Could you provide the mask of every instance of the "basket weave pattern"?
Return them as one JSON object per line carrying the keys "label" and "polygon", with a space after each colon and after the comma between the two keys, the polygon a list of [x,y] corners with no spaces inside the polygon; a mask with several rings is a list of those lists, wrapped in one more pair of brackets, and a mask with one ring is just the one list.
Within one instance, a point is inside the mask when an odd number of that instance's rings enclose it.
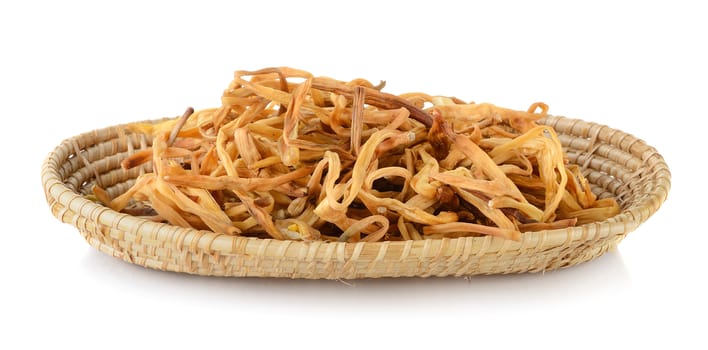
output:
{"label": "basket weave pattern", "polygon": [[599,197],[615,196],[624,210],[618,215],[605,221],[564,229],[524,233],[520,242],[488,236],[484,237],[391,242],[359,243],[284,241],[238,237],[156,223],[120,213],[86,199],[94,184],[100,184],[113,198],[127,190],[139,174],[151,170],[151,164],[128,171],[120,169],[120,161],[132,153],[151,144],[147,135],[129,133],[119,126],[92,131],[64,141],[46,158],[42,168],[42,181],[47,201],[53,215],[63,222],[75,226],[90,245],[105,253],[128,262],[155,269],[204,275],[342,279],[359,278],[413,276],[462,276],[485,274],[536,272],[571,266],[597,257],[616,246],[626,235],[655,213],[666,198],[670,187],[670,172],[661,155],[653,148],[634,136],[602,125],[561,117],[548,117],[541,122],[556,129],[571,163],[582,165],[594,191]]}

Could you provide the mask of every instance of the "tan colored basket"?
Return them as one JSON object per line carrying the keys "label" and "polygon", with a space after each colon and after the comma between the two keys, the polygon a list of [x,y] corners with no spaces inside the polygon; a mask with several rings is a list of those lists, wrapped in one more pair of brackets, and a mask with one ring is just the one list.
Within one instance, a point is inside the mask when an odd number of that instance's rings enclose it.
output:
{"label": "tan colored basket", "polygon": [[205,275],[343,279],[380,277],[469,275],[544,271],[574,265],[598,257],[613,247],[654,213],[666,199],[670,186],[670,172],[661,155],[653,148],[631,135],[602,125],[560,117],[548,117],[541,122],[556,128],[571,162],[582,165],[595,193],[601,197],[616,196],[624,211],[609,220],[572,228],[525,233],[519,242],[492,237],[467,238],[393,242],[357,243],[284,241],[237,237],[155,223],[113,211],[84,198],[95,182],[108,189],[110,195],[115,196],[127,190],[141,171],[147,171],[150,166],[123,172],[119,162],[135,150],[149,146],[149,138],[140,134],[127,134],[120,125],[86,133],[64,141],[45,160],[42,171],[42,180],[47,200],[53,214],[61,221],[77,227],[88,243],[101,251],[128,262],[155,269]]}

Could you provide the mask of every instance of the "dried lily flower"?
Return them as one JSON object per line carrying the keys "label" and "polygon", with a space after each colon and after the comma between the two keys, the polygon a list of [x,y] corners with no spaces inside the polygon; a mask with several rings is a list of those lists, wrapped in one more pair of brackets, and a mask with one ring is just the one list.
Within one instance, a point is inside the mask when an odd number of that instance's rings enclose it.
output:
{"label": "dried lily flower", "polygon": [[381,91],[383,83],[376,86],[361,78],[346,82],[314,75],[301,70],[286,67],[238,72],[222,96],[222,107],[195,111],[189,108],[181,118],[156,124],[131,124],[127,129],[153,136],[152,148],[137,151],[121,163],[127,169],[152,161],[153,171],[140,176],[128,191],[113,199],[100,187],[93,189],[96,197],[114,210],[143,214],[153,220],[226,234],[278,239],[358,241],[403,240],[490,235],[520,241],[524,232],[567,227],[607,219],[621,210],[615,199],[596,199],[578,166],[568,165],[561,144],[553,129],[535,122],[546,115],[548,106],[536,102],[525,113],[488,104],[466,103],[458,98],[412,93],[396,96]]}

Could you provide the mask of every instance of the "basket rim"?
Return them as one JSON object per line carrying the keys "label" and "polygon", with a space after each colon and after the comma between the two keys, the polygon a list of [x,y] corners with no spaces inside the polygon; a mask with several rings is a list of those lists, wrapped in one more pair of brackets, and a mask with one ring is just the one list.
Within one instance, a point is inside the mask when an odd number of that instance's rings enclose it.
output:
{"label": "basket rim", "polygon": [[[539,122],[554,127],[559,121],[584,122],[598,133],[610,130],[620,142],[629,142],[634,155],[642,154],[642,161],[653,169],[652,176],[656,181],[655,189],[629,208],[623,207],[620,213],[609,219],[568,228],[525,232],[519,242],[491,236],[448,238],[402,241],[358,242],[298,241],[236,236],[154,222],[118,212],[90,200],[70,188],[60,179],[59,168],[63,161],[59,159],[57,151],[64,145],[83,136],[94,135],[100,130],[105,130],[126,125],[122,124],[95,130],[65,139],[48,154],[42,163],[42,183],[48,202],[61,204],[65,208],[53,214],[61,220],[67,209],[77,213],[83,220],[76,217],[70,223],[80,229],[102,225],[128,232],[140,233],[143,239],[149,239],[184,247],[222,254],[252,254],[260,256],[285,253],[299,250],[312,251],[318,248],[333,252],[345,252],[353,257],[369,256],[375,260],[383,258],[381,246],[396,247],[407,253],[417,252],[433,259],[448,244],[460,244],[469,252],[475,247],[484,247],[484,251],[501,254],[510,249],[526,251],[566,246],[577,240],[590,242],[614,234],[625,234],[632,231],[656,212],[669,195],[671,175],[668,166],[662,156],[652,147],[628,133],[601,124],[558,116],[547,116]],[[302,254],[297,253],[282,258],[296,258]],[[147,121],[166,120],[162,118]]]}

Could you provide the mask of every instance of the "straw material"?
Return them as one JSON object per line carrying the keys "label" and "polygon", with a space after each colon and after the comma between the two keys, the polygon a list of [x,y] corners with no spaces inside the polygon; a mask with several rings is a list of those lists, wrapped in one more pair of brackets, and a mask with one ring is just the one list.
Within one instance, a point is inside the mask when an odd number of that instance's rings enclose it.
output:
{"label": "straw material", "polygon": [[150,146],[148,135],[130,133],[120,126],[96,130],[65,140],[45,160],[42,170],[42,180],[46,198],[53,215],[63,222],[75,226],[91,245],[103,252],[128,262],[155,269],[204,275],[343,279],[412,276],[461,276],[545,271],[574,265],[597,257],[612,249],[628,234],[655,213],[667,197],[670,186],[670,172],[662,156],[653,148],[634,136],[602,125],[561,117],[546,117],[541,123],[553,127],[559,135],[570,162],[581,165],[598,198],[615,196],[623,209],[620,214],[607,220],[571,228],[524,233],[519,242],[490,236],[465,238],[351,243],[315,241],[308,242],[237,237],[152,222],[113,211],[86,198],[94,184],[102,186],[112,198],[126,191],[138,175],[151,169],[151,163],[125,172],[119,162],[136,151]]}

